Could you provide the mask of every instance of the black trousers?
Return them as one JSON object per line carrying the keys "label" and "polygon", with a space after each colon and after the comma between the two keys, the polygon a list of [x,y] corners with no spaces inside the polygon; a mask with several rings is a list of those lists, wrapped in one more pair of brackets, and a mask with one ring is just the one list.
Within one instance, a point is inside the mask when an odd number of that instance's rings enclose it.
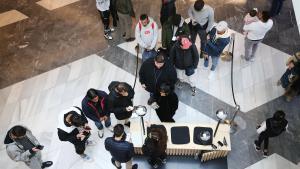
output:
{"label": "black trousers", "polygon": [[104,26],[104,31],[106,34],[109,30],[109,23],[110,11],[108,10],[104,11],[99,11],[101,18],[102,21]]}
{"label": "black trousers", "polygon": [[260,133],[257,143],[257,146],[261,147],[262,142],[264,142],[264,150],[268,150],[269,140],[270,137],[274,137],[278,135],[276,135],[271,133],[269,133],[265,131],[264,131]]}
{"label": "black trousers", "polygon": [[150,156],[150,157],[149,161],[150,165],[155,165],[156,164],[160,166],[161,164],[162,166],[162,162],[165,158],[166,160],[167,155],[165,152],[164,154],[158,155],[154,155]]}
{"label": "black trousers", "polygon": [[157,110],[156,111],[156,112],[161,122],[175,122],[175,119],[174,121],[173,117],[175,113],[176,112],[169,113],[171,112],[165,112]]}
{"label": "black trousers", "polygon": [[70,143],[72,143],[74,145],[76,153],[80,155],[84,154],[84,153],[86,146],[86,142],[88,138],[87,136],[86,138],[81,141],[80,139],[74,140],[76,141],[70,141]]}

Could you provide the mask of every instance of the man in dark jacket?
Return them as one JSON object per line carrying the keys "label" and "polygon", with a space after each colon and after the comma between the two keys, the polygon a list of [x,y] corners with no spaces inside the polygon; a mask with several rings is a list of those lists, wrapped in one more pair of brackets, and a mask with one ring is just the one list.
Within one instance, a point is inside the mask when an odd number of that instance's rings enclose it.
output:
{"label": "man in dark jacket", "polygon": [[[24,127],[19,125],[13,127],[8,131],[4,141],[4,144],[6,144],[6,151],[9,157],[13,160],[17,162],[21,161],[25,163],[30,169],[42,169],[48,167],[49,167],[53,164],[52,161],[50,161],[42,162],[42,158],[41,153],[43,147],[34,136],[33,136],[31,131]],[[0,167],[3,168],[1,167],[6,168],[5,166]]]}
{"label": "man in dark jacket", "polygon": [[262,125],[257,126],[257,131],[259,134],[258,140],[256,140],[255,139],[254,144],[256,151],[260,151],[262,142],[264,142],[264,148],[263,153],[264,157],[267,157],[268,155],[268,148],[269,138],[279,136],[282,132],[286,130],[288,126],[288,122],[285,118],[285,114],[283,111],[279,110],[275,112],[272,118],[269,118],[261,124]]}
{"label": "man in dark jacket", "polygon": [[172,64],[168,61],[162,53],[158,54],[154,59],[149,59],[144,62],[143,63],[140,69],[139,74],[139,79],[142,86],[142,87],[150,93],[150,97],[147,104],[151,105],[154,100],[154,95],[159,93],[159,88],[162,83],[166,83],[170,84],[171,88],[174,89],[174,86],[177,80],[177,76],[176,71]]}
{"label": "man in dark jacket", "polygon": [[95,122],[95,124],[99,130],[98,133],[98,135],[101,139],[104,135],[104,131],[102,123],[104,120],[105,126],[105,127],[112,131],[111,125],[110,114],[107,110],[106,106],[107,102],[107,97],[109,96],[105,92],[100,90],[96,90],[91,88],[91,89],[88,90],[86,95],[82,101],[82,107],[83,111],[88,118]]}
{"label": "man in dark jacket", "polygon": [[209,33],[209,39],[204,50],[205,51],[204,60],[205,58],[204,65],[206,67],[208,67],[209,61],[209,56],[211,57],[212,61],[211,72],[209,76],[209,78],[211,78],[215,75],[212,72],[216,69],[219,59],[219,58],[225,47],[229,44],[230,40],[230,35],[228,31],[228,26],[227,22],[223,21],[220,21]]}
{"label": "man in dark jacket", "polygon": [[170,54],[170,59],[171,61],[174,65],[175,66],[178,77],[177,85],[180,89],[183,82],[190,84],[193,97],[195,94],[195,81],[196,83],[195,71],[197,68],[199,60],[199,55],[196,46],[191,42],[189,38],[184,36],[180,36],[178,40],[172,48]]}
{"label": "man in dark jacket", "polygon": [[176,41],[179,36],[184,35],[188,37],[190,35],[190,31],[188,26],[187,24],[181,16],[182,15],[176,14],[173,16],[169,17],[169,18],[164,24],[162,27],[162,47],[167,49],[168,53]]}
{"label": "man in dark jacket", "polygon": [[107,107],[109,111],[109,112],[114,113],[117,120],[122,120],[126,126],[130,127],[130,123],[129,118],[131,117],[133,108],[133,104],[132,100],[135,94],[133,89],[128,83],[122,82],[114,81],[112,82],[111,82],[108,88],[110,92],[108,96]]}
{"label": "man in dark jacket", "polygon": [[176,8],[175,4],[176,0],[162,0],[162,4],[160,14],[160,21],[162,26],[166,21],[167,21],[169,17],[175,15],[176,13]]}
{"label": "man in dark jacket", "polygon": [[160,87],[160,93],[155,98],[155,102],[150,106],[155,109],[158,116],[161,122],[175,122],[175,120],[173,118],[177,109],[178,109],[178,105],[179,101],[177,96],[175,92],[171,90],[171,87],[167,84],[163,83]]}
{"label": "man in dark jacket", "polygon": [[133,144],[127,141],[126,140],[126,134],[124,131],[124,126],[121,124],[117,124],[114,128],[114,135],[115,136],[106,138],[105,143],[105,148],[108,152],[109,151],[112,156],[111,161],[112,163],[117,169],[121,169],[121,163],[126,163],[126,169],[137,169],[138,167],[138,165],[136,164],[132,165],[132,158],[134,154],[134,151]]}
{"label": "man in dark jacket", "polygon": [[91,129],[88,124],[88,121],[81,109],[78,107],[72,107],[69,109],[65,110],[59,115],[58,124],[58,136],[61,141],[67,141],[73,144],[75,148],[76,153],[85,161],[89,161],[88,162],[92,161],[91,157],[84,153],[86,144],[87,145],[94,145],[94,142],[88,139],[90,136],[90,131]]}
{"label": "man in dark jacket", "polygon": [[126,41],[129,42],[135,40],[134,36],[132,32],[132,20],[135,20],[135,13],[133,9],[132,2],[131,0],[116,0],[115,5],[117,13],[119,20],[120,29],[118,30],[124,31],[120,33],[122,33]]}

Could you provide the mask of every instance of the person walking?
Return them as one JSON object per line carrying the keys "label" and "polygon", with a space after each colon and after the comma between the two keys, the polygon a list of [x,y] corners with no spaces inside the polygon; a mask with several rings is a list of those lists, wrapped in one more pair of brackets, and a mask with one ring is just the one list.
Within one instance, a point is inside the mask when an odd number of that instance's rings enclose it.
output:
{"label": "person walking", "polygon": [[138,44],[141,49],[142,56],[142,60],[143,62],[148,59],[151,58],[155,57],[157,54],[155,48],[158,38],[158,27],[156,23],[153,19],[154,18],[149,17],[145,14],[142,14],[140,17],[139,21],[136,26],[135,31],[135,36]]}
{"label": "person walking", "polygon": [[262,12],[258,14],[259,20],[260,21],[249,23],[251,24],[244,25],[243,30],[247,32],[247,34],[245,40],[245,55],[241,55],[241,58],[246,60],[247,61],[254,61],[255,54],[258,47],[258,45],[264,38],[267,32],[271,29],[273,25],[273,21],[271,20],[269,15],[267,11],[262,11]]}
{"label": "person walking", "polygon": [[272,0],[271,8],[269,13],[271,18],[272,17],[273,17],[279,14],[282,8],[283,4],[283,2],[286,0]]}
{"label": "person walking", "polygon": [[96,6],[98,10],[103,23],[104,29],[104,37],[109,40],[112,40],[111,32],[115,31],[114,30],[114,28],[111,28],[109,27],[110,23],[110,0],[96,0]]}
{"label": "person walking", "polygon": [[116,27],[117,27],[117,23],[119,20],[117,13],[116,6],[116,1],[118,0],[110,0],[110,8],[109,8],[113,21],[113,26]]}
{"label": "person walking", "polygon": [[195,85],[196,79],[195,75],[195,71],[197,68],[199,60],[199,55],[196,46],[192,43],[188,37],[184,36],[180,36],[176,43],[175,44],[172,48],[170,54],[170,59],[174,66],[175,66],[178,78],[176,85],[178,88],[182,88],[182,83],[186,82],[190,85],[193,97],[195,94],[195,89],[196,89]]}
{"label": "person walking", "polygon": [[160,13],[160,22],[162,27],[166,21],[167,21],[169,17],[175,15],[176,13],[176,8],[175,4],[176,0],[161,0],[162,2]]}
{"label": "person walking", "polygon": [[272,118],[269,118],[261,124],[262,125],[257,126],[257,131],[259,134],[259,135],[258,139],[254,141],[254,144],[256,151],[260,151],[262,142],[264,142],[263,156],[266,157],[268,156],[268,148],[269,138],[279,136],[282,132],[286,131],[286,130],[288,126],[288,122],[285,118],[285,114],[283,111],[279,110],[275,112]]}
{"label": "person walking", "polygon": [[122,123],[128,127],[130,127],[130,123],[129,118],[131,117],[133,109],[133,100],[135,92],[134,91],[132,87],[127,83],[123,82],[114,81],[112,82],[111,82],[108,88],[110,92],[108,96],[107,107],[109,112],[114,113],[116,118],[118,121],[118,123],[121,123],[121,121],[125,121]]}
{"label": "person walking", "polygon": [[148,100],[148,105],[151,105],[154,101],[154,95],[158,94],[159,92],[159,88],[162,83],[168,83],[171,87],[172,91],[174,88],[174,86],[177,80],[177,76],[175,68],[173,66],[168,59],[167,60],[163,54],[164,53],[160,53],[153,59],[149,59],[144,62],[141,66],[139,73],[139,79],[141,84],[144,89],[150,93],[150,97]]}
{"label": "person walking", "polygon": [[117,14],[119,18],[119,22],[121,33],[125,39],[126,42],[129,42],[135,40],[135,39],[132,34],[132,20],[135,20],[135,13],[133,9],[132,2],[131,0],[116,0],[115,6],[116,8]]}
{"label": "person walking", "polygon": [[209,40],[204,50],[205,53],[204,58],[204,67],[208,67],[209,63],[209,57],[211,57],[212,62],[211,71],[209,77],[209,79],[213,78],[215,74],[214,73],[215,70],[218,64],[219,59],[221,54],[226,46],[229,44],[230,40],[230,35],[228,31],[228,26],[227,22],[223,21],[220,21],[209,33]]}
{"label": "person walking", "polygon": [[126,140],[126,134],[124,131],[124,127],[122,124],[118,124],[113,128],[114,133],[113,137],[109,137],[105,139],[105,149],[110,152],[111,156],[112,156],[111,161],[114,166],[118,169],[121,169],[121,163],[126,163],[126,169],[136,169],[138,168],[138,164],[136,164],[132,165],[132,158],[134,154],[134,149],[133,144],[127,141]]}
{"label": "person walking", "polygon": [[196,0],[193,6],[192,4],[188,10],[188,16],[189,16],[191,20],[189,24],[191,33],[191,39],[193,43],[195,43],[197,35],[199,35],[200,39],[201,50],[200,54],[200,58],[203,58],[203,52],[205,48],[207,41],[207,35],[211,30],[213,28],[214,22],[214,12],[213,8],[206,4],[205,4],[203,0]]}
{"label": "person walking", "polygon": [[[33,135],[31,131],[25,127],[20,125],[15,125],[17,126],[12,127],[7,133],[5,137],[4,143],[6,146],[6,151],[9,157],[14,161],[19,162],[23,162],[31,169],[43,169],[52,166],[53,162],[51,161],[42,162],[42,157],[41,153],[44,147],[39,142]],[[4,167],[5,169],[5,166],[1,166]]]}
{"label": "person walking", "polygon": [[106,123],[105,124],[105,127],[109,129],[108,130],[112,131],[111,123],[110,114],[107,110],[107,96],[108,96],[106,92],[99,90],[97,90],[92,88],[88,90],[86,95],[82,101],[82,109],[86,116],[94,122],[98,129],[98,136],[102,139],[104,135],[104,131],[102,122]]}
{"label": "person walking", "polygon": [[59,122],[57,129],[58,129],[58,136],[61,141],[65,141],[69,142],[74,145],[76,153],[85,161],[89,161],[87,162],[93,161],[91,157],[84,153],[87,144],[88,146],[96,144],[92,141],[87,139],[90,137],[91,133],[91,129],[89,125],[88,126],[88,121],[83,112],[79,107],[72,107],[68,109],[63,111],[59,116],[58,122]]}

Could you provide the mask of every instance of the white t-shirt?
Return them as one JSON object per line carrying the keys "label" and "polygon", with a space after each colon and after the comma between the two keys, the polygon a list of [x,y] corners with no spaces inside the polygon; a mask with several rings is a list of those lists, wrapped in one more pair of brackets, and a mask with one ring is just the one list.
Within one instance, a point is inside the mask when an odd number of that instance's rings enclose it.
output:
{"label": "white t-shirt", "polygon": [[96,0],[96,6],[99,11],[104,11],[109,10],[110,4],[110,0]]}
{"label": "white t-shirt", "polygon": [[244,25],[243,30],[248,32],[247,37],[248,39],[253,40],[259,40],[263,39],[266,33],[271,29],[273,25],[273,21],[270,19],[265,23],[261,21],[253,22],[247,25]]}

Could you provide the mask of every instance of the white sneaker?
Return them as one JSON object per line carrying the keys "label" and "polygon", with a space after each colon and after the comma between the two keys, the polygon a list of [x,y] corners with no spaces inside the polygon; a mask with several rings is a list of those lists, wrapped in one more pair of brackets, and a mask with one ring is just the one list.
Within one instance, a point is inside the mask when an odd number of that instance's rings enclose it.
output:
{"label": "white sneaker", "polygon": [[98,134],[99,138],[103,138],[104,134],[104,130],[102,129],[103,130],[98,130]]}
{"label": "white sneaker", "polygon": [[96,145],[96,142],[91,140],[87,140],[86,143],[87,146],[92,146]]}
{"label": "white sneaker", "polygon": [[92,162],[93,160],[91,157],[86,154],[82,154],[84,155],[80,155],[82,159],[86,162]]}
{"label": "white sneaker", "polygon": [[114,32],[115,30],[113,27],[109,29],[111,31],[109,32]]}
{"label": "white sneaker", "polygon": [[109,40],[112,40],[113,39],[111,35],[107,34],[104,34],[104,37]]}
{"label": "white sneaker", "polygon": [[110,125],[107,129],[111,132],[113,133],[114,131],[113,132],[113,127],[111,126]]}

